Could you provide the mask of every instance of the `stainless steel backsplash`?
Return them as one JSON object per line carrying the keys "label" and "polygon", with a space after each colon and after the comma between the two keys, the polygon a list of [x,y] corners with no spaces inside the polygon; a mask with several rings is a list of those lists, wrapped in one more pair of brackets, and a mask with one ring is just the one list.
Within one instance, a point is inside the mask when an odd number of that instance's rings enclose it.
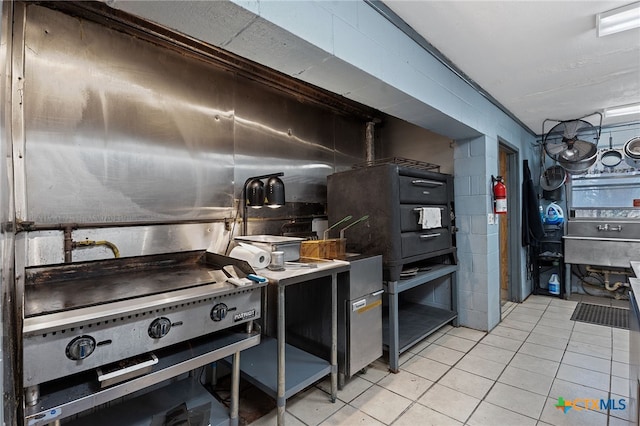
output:
{"label": "stainless steel backsplash", "polygon": [[246,177],[283,171],[288,203],[326,203],[326,176],[363,160],[364,152],[364,121],[306,103],[188,54],[140,39],[95,23],[37,5],[28,4],[24,37],[24,189],[18,188],[17,198],[25,197],[20,219],[38,224],[202,220],[232,217]]}

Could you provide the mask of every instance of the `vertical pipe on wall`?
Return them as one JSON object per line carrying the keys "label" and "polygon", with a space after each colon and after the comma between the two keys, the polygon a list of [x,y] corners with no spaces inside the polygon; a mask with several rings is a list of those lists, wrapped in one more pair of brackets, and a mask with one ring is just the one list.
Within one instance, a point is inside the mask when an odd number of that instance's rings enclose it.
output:
{"label": "vertical pipe on wall", "polygon": [[375,122],[371,121],[366,123],[365,140],[365,162],[373,162],[375,159],[375,148],[374,144],[375,128]]}

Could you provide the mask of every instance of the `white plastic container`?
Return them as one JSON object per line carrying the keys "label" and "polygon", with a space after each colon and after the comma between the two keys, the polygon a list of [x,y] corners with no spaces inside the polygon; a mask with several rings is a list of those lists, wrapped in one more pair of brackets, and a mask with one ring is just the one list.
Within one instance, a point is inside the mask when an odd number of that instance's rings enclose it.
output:
{"label": "white plastic container", "polygon": [[552,225],[561,225],[564,221],[564,216],[562,208],[556,203],[552,203],[547,206],[546,211],[546,217],[544,223]]}
{"label": "white plastic container", "polygon": [[548,282],[548,290],[550,294],[555,295],[559,295],[560,293],[560,284],[558,275],[555,273],[553,273],[550,278]]}

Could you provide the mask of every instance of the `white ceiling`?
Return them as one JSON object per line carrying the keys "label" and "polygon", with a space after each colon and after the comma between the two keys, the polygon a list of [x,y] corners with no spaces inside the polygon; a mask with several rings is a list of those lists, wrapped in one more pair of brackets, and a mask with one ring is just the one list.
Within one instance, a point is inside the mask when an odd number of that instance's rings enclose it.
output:
{"label": "white ceiling", "polygon": [[[631,0],[621,1],[422,1],[385,0],[385,4],[464,73],[537,134],[543,134],[543,122],[546,118],[564,120],[582,117],[608,107],[640,102],[640,28],[600,38],[596,37],[595,14],[631,3]],[[604,119],[603,125],[640,120],[639,115]],[[588,120],[597,125],[598,116]],[[553,124],[545,126],[544,131],[548,131]]]}

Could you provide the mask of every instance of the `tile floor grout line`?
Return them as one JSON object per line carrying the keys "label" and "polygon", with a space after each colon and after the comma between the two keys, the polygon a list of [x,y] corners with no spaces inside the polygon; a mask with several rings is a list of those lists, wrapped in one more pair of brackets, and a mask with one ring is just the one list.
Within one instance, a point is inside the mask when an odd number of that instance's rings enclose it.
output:
{"label": "tile floor grout line", "polygon": [[[412,357],[406,360],[399,367],[404,364],[411,359],[415,358],[415,356],[419,356],[426,359],[446,365],[449,367],[437,380],[433,381],[425,377],[412,373],[411,374],[415,375],[422,378],[433,382],[426,390],[417,397],[411,401],[408,407],[399,414],[389,425],[393,424],[397,420],[412,407],[417,404],[430,409],[439,413],[447,417],[452,418],[446,414],[432,408],[424,405],[417,401],[421,398],[431,389],[438,383],[440,379],[453,369],[456,364],[470,351],[479,343],[479,339],[466,353],[465,351],[462,358],[452,365],[445,364],[439,361],[423,356],[418,353],[414,353]],[[398,393],[390,389],[388,389],[378,384],[381,379],[376,382],[370,382],[371,386],[366,390],[357,395],[354,399],[361,395],[373,386],[377,386],[395,394],[406,399],[410,399],[405,396]],[[456,328],[452,328],[447,331],[443,332],[443,336],[438,337],[436,340],[432,341],[426,346],[420,352],[433,345],[444,347],[459,352],[463,353],[462,351],[458,351],[454,349],[441,345],[437,345],[436,341],[448,334],[449,331]],[[451,334],[451,336],[456,337],[462,338],[466,340],[473,341],[473,340],[465,338]],[[394,373],[387,370],[388,374],[400,374],[398,373]],[[381,421],[379,418],[375,420]],[[346,405],[351,405],[345,402]],[[440,386],[448,387],[444,385]],[[352,407],[356,409],[358,407]],[[326,421],[327,419],[322,421]]]}
{"label": "tile floor grout line", "polygon": [[[611,359],[609,363],[609,390],[607,394],[609,401],[612,399],[612,376],[613,376],[612,372],[613,358],[614,344],[613,331],[611,331]],[[611,421],[611,412],[609,407],[607,407],[607,424],[608,426]]]}
{"label": "tile floor grout line", "polygon": [[[463,356],[457,361],[454,364],[450,365],[439,362],[441,361],[436,360],[423,356],[418,353],[413,356],[417,356],[446,365],[448,365],[449,368],[436,380],[419,396],[404,410],[402,414],[408,410],[416,404],[418,404],[454,420],[458,421],[447,414],[439,411],[435,408],[429,407],[419,402],[418,400],[425,396],[436,384],[461,393],[468,396],[473,397],[473,396],[465,393],[456,389],[453,389],[445,385],[439,383],[441,379],[454,369],[457,364],[472,350],[479,344],[481,340],[489,334],[485,331],[485,335],[475,342],[475,344],[465,352]],[[421,352],[428,347],[434,345],[445,347],[448,349],[455,350],[442,345],[437,345],[437,341],[445,335],[449,334],[449,331],[454,330],[459,327],[454,327],[443,333],[443,336],[441,336],[437,339],[432,342],[419,352]],[[474,341],[474,340],[461,337],[451,333],[451,336],[466,339],[464,340]],[[472,412],[462,424],[464,425],[469,419],[473,413]],[[400,415],[393,420],[391,424],[399,419],[402,416]],[[472,373],[466,372],[472,374]]]}
{"label": "tile floor grout line", "polygon": [[[560,379],[557,376],[565,356],[568,351],[571,338],[575,328],[575,320],[570,330],[569,338],[568,338],[563,350],[562,356],[558,364],[558,368],[553,378],[552,384],[545,398],[545,404],[551,397],[551,390],[556,379]],[[552,313],[552,311],[548,311],[548,307],[552,306],[550,302],[546,307],[541,315],[539,320],[529,333],[527,337],[528,338],[539,323],[542,318],[546,312]],[[538,423],[543,421],[541,417],[544,412],[544,405],[537,419]],[[612,373],[609,376],[610,383],[609,388],[607,395],[611,395],[611,381]],[[607,416],[607,424],[610,420],[610,415],[608,411]],[[613,353],[612,354],[610,364],[610,371],[613,360]],[[611,348],[612,353],[613,351],[613,341],[612,340]],[[613,331],[611,334],[611,339],[613,340]],[[500,375],[502,376],[504,372]]]}
{"label": "tile floor grout line", "polygon": [[[449,366],[449,368],[436,380],[421,394],[416,399],[412,401],[412,403],[405,411],[417,404],[437,412],[456,421],[458,420],[453,418],[445,413],[443,413],[432,407],[428,407],[418,401],[420,399],[425,396],[428,392],[430,390],[437,384],[439,384],[439,382],[443,377],[455,368],[455,367],[472,349],[476,347],[479,342],[487,335],[486,335],[474,342],[476,343],[466,352],[464,354],[460,359],[453,364]],[[443,336],[440,336],[439,338],[432,342],[423,349],[421,351],[432,345],[436,344],[435,342],[445,335],[449,334],[449,331],[456,329],[456,326],[443,333]],[[439,362],[439,361],[424,357],[418,353],[413,356],[420,356],[427,359],[431,361]],[[402,416],[398,416],[391,424],[399,419]],[[462,393],[466,395],[471,396],[455,389],[452,390]],[[442,386],[452,389],[445,385],[440,384]],[[460,422],[464,425],[469,418],[464,422]],[[452,334],[450,336],[460,337]],[[470,339],[464,339],[467,340],[473,341]],[[441,364],[448,365],[443,363]],[[437,345],[440,346],[442,345]],[[450,349],[452,348],[447,348]],[[462,351],[457,351],[460,352]],[[390,373],[393,374],[395,373]]]}
{"label": "tile floor grout line", "polygon": [[[514,359],[519,350],[526,341],[530,336],[533,331],[538,324],[543,315],[546,311],[546,307],[545,309],[536,323],[532,330],[528,332],[527,336],[520,346],[518,347],[518,351],[516,351],[509,361],[502,370],[482,399],[467,419],[467,423],[473,415],[477,410],[483,401],[493,405],[497,405],[486,400],[486,398],[491,392],[491,391],[496,385],[506,369]],[[540,418],[544,409],[544,404],[542,410],[539,415],[538,418],[534,418],[507,408],[498,406],[499,407],[525,417],[531,418],[536,421],[536,425],[540,420]],[[549,303],[547,307],[551,304]],[[487,335],[491,334],[489,332]]]}
{"label": "tile floor grout line", "polygon": [[[340,410],[347,406],[354,410],[359,411],[364,415],[375,419],[375,420],[387,425],[395,424],[410,410],[417,405],[439,413],[450,419],[456,419],[431,407],[423,404],[417,401],[438,384],[444,387],[479,400],[478,404],[474,408],[462,423],[467,426],[483,402],[492,405],[504,410],[530,419],[536,422],[536,424],[543,424],[542,416],[547,408],[547,403],[551,398],[551,390],[554,384],[558,380],[562,380],[557,376],[560,370],[560,366],[565,365],[573,366],[569,364],[564,363],[568,352],[583,356],[595,356],[587,353],[574,352],[568,349],[574,333],[583,332],[588,332],[584,330],[576,330],[576,322],[572,321],[572,326],[568,329],[563,328],[541,323],[542,320],[559,321],[570,321],[572,320],[560,320],[544,318],[544,315],[548,313],[558,313],[553,309],[549,310],[549,308],[560,307],[551,303],[555,302],[555,297],[544,306],[537,320],[529,330],[524,330],[502,324],[504,320],[509,318],[512,313],[517,312],[518,307],[533,309],[525,305],[526,301],[509,308],[508,313],[501,317],[501,321],[496,326],[504,325],[502,326],[525,334],[524,340],[514,339],[509,336],[503,336],[499,334],[492,334],[496,327],[489,332],[485,332],[484,335],[477,340],[470,339],[466,337],[459,336],[450,332],[460,327],[450,328],[435,340],[428,343],[420,352],[433,345],[458,352],[463,353],[462,357],[451,365],[443,364],[447,366],[446,370],[419,395],[415,398],[405,396],[398,393],[379,384],[383,379],[389,375],[389,372],[382,378],[374,382],[364,379],[368,384],[367,389],[359,393],[349,402],[340,400],[345,405],[327,417],[313,424],[326,422]],[[518,412],[511,409],[502,407],[491,402],[486,399],[499,381],[504,375],[507,368],[510,367],[519,368],[511,365],[515,357],[519,354],[527,355],[521,351],[525,343],[530,343],[531,345],[542,346],[557,350],[563,350],[559,361],[553,361],[559,364],[552,378],[551,385],[546,395],[538,394],[544,397],[544,403],[540,412],[536,418]],[[519,343],[513,354],[501,369],[496,379],[492,381],[491,385],[482,398],[478,398],[471,395],[464,391],[452,388],[441,383],[442,379],[456,368],[464,358],[482,343],[487,346],[495,348],[504,349],[503,347],[486,343],[483,341],[489,336],[494,336],[515,341]],[[383,422],[367,413],[352,405],[352,401],[374,386],[389,391],[410,401],[409,405],[403,409],[401,413],[388,423]],[[542,326],[556,328],[559,330],[568,330],[569,334],[567,340],[562,349],[555,347],[546,345],[542,343],[528,342],[527,341],[538,326]],[[447,335],[475,342],[468,350],[463,351],[437,343],[436,341]],[[605,393],[611,399],[613,396],[613,358],[615,349],[614,342],[615,338],[612,328],[608,327],[610,331],[610,346],[609,350],[608,369],[609,374],[608,389]],[[442,362],[419,354],[419,353],[411,353],[411,356],[404,360],[403,365],[416,357],[416,355],[434,362]],[[606,425],[613,425],[611,410],[608,408],[606,413],[598,412],[606,416]],[[536,358],[547,361],[552,361],[546,358],[539,357],[535,355],[528,355]],[[458,369],[465,372],[483,378],[483,376],[464,370]],[[625,423],[625,419],[616,416],[616,422],[620,421]],[[514,323],[518,322],[529,325],[526,321],[522,321],[513,319]],[[502,385],[513,386],[509,384],[500,382]],[[430,380],[425,377],[416,375],[426,380]],[[574,383],[580,386],[586,386],[579,383]],[[522,389],[518,386],[514,386],[517,389]],[[573,367],[581,368],[578,365]],[[583,342],[576,341],[578,344]],[[600,390],[595,387],[594,390]],[[535,305],[543,305],[537,303]],[[600,358],[598,355],[594,357]],[[588,385],[587,388],[592,388]],[[296,416],[293,417],[299,420]],[[288,413],[293,416],[291,412]],[[305,425],[306,423],[301,421]]]}
{"label": "tile floor grout line", "polygon": [[[613,353],[614,347],[612,326],[604,326],[610,329],[611,343],[611,358],[609,361],[609,388],[607,392],[606,390],[606,394],[610,400],[612,395],[611,389],[613,373],[612,369],[613,361]],[[574,353],[570,351],[568,346],[571,341],[571,337],[575,330],[576,321],[569,319],[574,322],[568,342],[566,347],[563,353],[558,370],[554,379],[554,383],[556,379],[563,380],[558,378],[557,374],[567,352]],[[611,421],[611,416],[610,409],[607,407],[606,419],[606,424],[609,425]],[[549,393],[547,399],[551,399],[551,387]],[[590,386],[581,385],[590,388]]]}
{"label": "tile floor grout line", "polygon": [[[518,352],[518,351],[532,332],[532,330],[528,332],[526,339],[520,344],[517,350],[504,367],[500,372],[500,373],[495,380],[491,380],[494,382],[492,384],[485,394],[480,400],[478,404],[472,411],[463,423],[463,424],[467,424],[468,422],[473,416],[483,402],[490,404],[495,405],[489,401],[486,400],[486,398],[490,393],[497,383],[500,378],[504,373],[504,372]],[[468,354],[489,335],[493,330],[486,332],[485,336],[484,336],[479,340],[477,342],[465,355],[466,356]],[[539,421],[540,416],[536,419],[526,415],[514,411],[507,408],[496,405],[496,406],[522,416],[528,417],[537,422]],[[462,359],[462,358],[451,367],[454,368]],[[505,316],[506,319],[511,312]],[[534,324],[537,325],[540,319]],[[494,346],[486,344],[488,346],[494,347]],[[501,318],[501,322],[505,319]],[[497,324],[496,327],[501,324],[500,323]],[[457,391],[459,392],[465,394],[461,391]],[[516,309],[514,308],[512,312]],[[523,329],[519,331],[524,331]],[[446,385],[441,385],[446,387]],[[443,375],[441,378],[445,376]],[[473,374],[473,373],[467,372]]]}
{"label": "tile floor grout line", "polygon": [[[551,397],[551,392],[556,379],[558,379],[558,374],[563,361],[568,349],[569,343],[571,340],[571,336],[575,327],[575,321],[571,328],[567,342],[565,346],[561,357],[558,363],[558,367],[554,375],[553,379],[545,400],[545,404],[547,404],[549,400],[554,401]],[[544,411],[545,406],[543,404],[543,408],[538,418],[539,423],[542,419]],[[551,306],[551,302],[550,302],[548,306]],[[544,312],[547,312],[546,308]],[[571,319],[568,320],[571,321]]]}

